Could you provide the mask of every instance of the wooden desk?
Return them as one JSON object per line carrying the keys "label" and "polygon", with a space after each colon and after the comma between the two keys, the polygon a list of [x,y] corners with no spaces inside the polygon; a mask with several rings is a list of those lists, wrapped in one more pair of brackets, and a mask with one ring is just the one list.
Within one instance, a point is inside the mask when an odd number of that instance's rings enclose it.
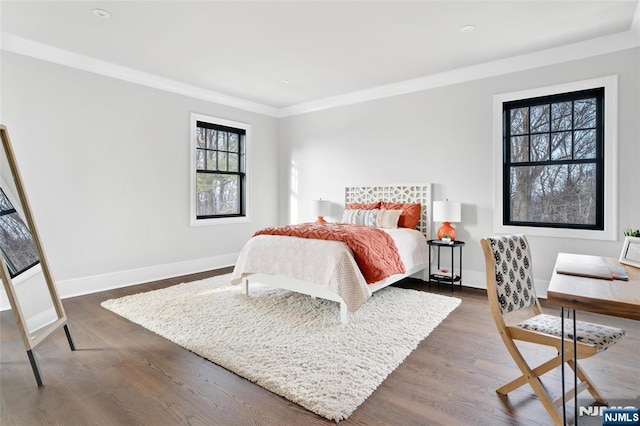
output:
{"label": "wooden desk", "polygon": [[[594,262],[604,262],[613,266],[624,268],[629,276],[629,281],[613,280],[608,280],[560,274],[554,270],[547,293],[547,301],[549,305],[590,312],[626,318],[640,320],[640,268],[620,264],[617,259],[594,256],[587,256],[593,258]],[[570,259],[572,255],[559,252],[556,264]]]}
{"label": "wooden desk", "polygon": [[[564,331],[564,309],[567,308],[573,311],[573,327],[576,328],[576,310],[584,311],[632,319],[640,320],[640,269],[630,266],[620,264],[617,259],[594,256],[579,256],[579,261],[595,265],[604,263],[608,265],[624,268],[629,278],[629,281],[603,279],[563,274],[555,272],[558,264],[576,261],[576,255],[564,253],[559,253],[547,293],[547,301],[549,305],[561,307],[562,327]],[[562,377],[563,411],[564,424],[566,425],[565,377],[564,366],[565,340],[562,339]],[[573,360],[577,370],[576,343],[576,337],[577,333],[573,333]],[[574,424],[578,425],[578,396],[575,394]],[[577,374],[574,369],[574,388],[577,388]]]}

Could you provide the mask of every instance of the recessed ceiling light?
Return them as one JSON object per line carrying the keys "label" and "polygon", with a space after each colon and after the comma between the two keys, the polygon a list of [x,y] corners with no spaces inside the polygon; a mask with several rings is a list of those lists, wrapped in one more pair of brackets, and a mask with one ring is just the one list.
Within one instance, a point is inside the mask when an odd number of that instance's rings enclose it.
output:
{"label": "recessed ceiling light", "polygon": [[463,33],[469,33],[474,31],[476,27],[473,25],[465,25],[461,27],[460,27],[459,31]]}
{"label": "recessed ceiling light", "polygon": [[289,84],[289,81],[285,79],[281,80],[280,79],[280,83],[281,85],[285,85]]}
{"label": "recessed ceiling light", "polygon": [[106,10],[97,8],[95,9],[93,9],[93,14],[101,18],[107,18],[111,17],[111,13]]}

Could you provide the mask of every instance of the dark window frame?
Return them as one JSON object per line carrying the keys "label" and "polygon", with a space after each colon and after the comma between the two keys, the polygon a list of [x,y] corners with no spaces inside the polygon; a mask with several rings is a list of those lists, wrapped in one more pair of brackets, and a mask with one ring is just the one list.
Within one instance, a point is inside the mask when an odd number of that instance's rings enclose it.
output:
{"label": "dark window frame", "polygon": [[[227,149],[223,149],[202,147],[195,146],[195,155],[197,156],[198,151],[203,151],[205,164],[204,169],[197,167],[197,161],[195,167],[196,183],[199,174],[229,175],[238,177],[238,187],[239,213],[225,214],[203,215],[197,214],[197,205],[195,209],[196,213],[196,220],[201,220],[223,218],[246,217],[246,131],[245,129],[222,125],[199,119],[195,121],[196,135],[199,128],[220,131],[230,134],[236,134],[238,138],[238,151],[230,151],[227,144]],[[215,168],[208,167],[207,160],[207,152],[226,153],[226,170],[222,170],[218,164],[218,157],[216,154],[216,164]],[[229,153],[238,155],[238,171],[229,171]],[[193,202],[197,203],[197,190],[196,196]]]}
{"label": "dark window frame", "polygon": [[[598,87],[589,89],[504,102],[502,110],[503,156],[502,162],[503,198],[503,225],[588,230],[600,231],[605,229],[605,171],[604,140],[605,128],[604,121],[605,87]],[[595,220],[593,224],[547,222],[519,221],[511,219],[511,171],[513,167],[550,166],[580,164],[588,164],[595,164],[596,172],[595,192],[596,192]],[[551,153],[547,160],[539,161],[532,160],[531,135],[547,134],[550,145],[552,139],[551,134],[560,132],[560,130],[553,131],[551,127],[551,104],[562,102],[573,102],[596,98],[596,124],[594,128],[588,127],[589,130],[594,129],[596,142],[595,153],[595,158],[581,159],[573,158],[574,152],[572,148],[572,158],[551,160]],[[516,134],[518,136],[527,136],[529,141],[528,161],[512,161],[511,150],[511,111],[519,108],[540,106],[541,105],[549,105],[549,130],[542,132],[532,132],[529,124],[529,131]],[[582,129],[575,126],[572,107],[571,131],[573,148],[574,132]]]}

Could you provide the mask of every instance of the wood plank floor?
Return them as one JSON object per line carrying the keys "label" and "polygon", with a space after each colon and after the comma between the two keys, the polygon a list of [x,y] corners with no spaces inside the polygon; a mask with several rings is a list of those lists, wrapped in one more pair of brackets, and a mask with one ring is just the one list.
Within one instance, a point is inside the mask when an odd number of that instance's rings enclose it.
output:
{"label": "wood plank floor", "polygon": [[[1,312],[0,389],[0,424],[5,425],[326,425],[330,422],[100,307],[101,301],[228,272],[219,270],[63,300],[77,351],[71,353],[63,331],[59,332],[37,350],[45,386],[38,389],[11,312]],[[422,342],[419,346],[342,425],[549,425],[550,418],[527,385],[502,398],[495,393],[496,388],[518,376],[518,371],[497,334],[483,290],[464,288],[452,295],[462,298],[462,304]],[[638,382],[640,367],[640,322],[581,313],[578,318],[625,328],[628,334],[623,341],[608,351],[581,363],[610,401],[636,398],[640,393]],[[404,280],[399,286],[450,295],[450,287],[430,288],[418,280]],[[548,350],[526,345],[523,350],[532,362],[543,361],[554,354]],[[554,371],[543,381],[555,396],[560,394],[560,372]],[[581,406],[594,402],[586,393],[582,393]],[[557,310],[545,308],[547,313],[556,314]]]}

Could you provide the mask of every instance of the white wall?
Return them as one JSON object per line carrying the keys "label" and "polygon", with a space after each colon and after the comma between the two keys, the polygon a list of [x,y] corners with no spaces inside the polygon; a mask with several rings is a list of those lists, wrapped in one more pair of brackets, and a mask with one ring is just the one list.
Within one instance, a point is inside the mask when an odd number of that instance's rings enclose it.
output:
{"label": "white wall", "polygon": [[[2,51],[1,96],[2,123],[8,128],[45,249],[62,297],[103,288],[114,287],[234,264],[240,249],[256,229],[277,223],[277,119],[162,91]],[[250,155],[250,196],[251,222],[217,226],[189,227],[189,120],[193,112],[251,124],[253,137]]]}
{"label": "white wall", "polygon": [[458,239],[468,242],[464,252],[465,284],[484,288],[484,260],[479,242],[482,237],[493,235],[493,144],[492,125],[492,97],[497,94],[616,74],[619,76],[618,158],[620,238],[617,242],[535,237],[530,237],[534,258],[534,272],[541,295],[545,294],[557,253],[566,252],[603,255],[617,257],[621,248],[622,228],[629,226],[640,227],[640,146],[639,142],[640,94],[639,74],[640,48],[607,55],[459,84],[281,119],[279,125],[281,146],[280,159],[280,223],[310,220],[310,200],[321,197],[335,202],[334,219],[340,218],[345,186],[433,182],[433,200],[447,199],[463,201],[463,222],[458,228]]}
{"label": "white wall", "polygon": [[[493,233],[492,99],[495,94],[615,74],[619,75],[619,226],[640,226],[640,149],[639,141],[640,96],[640,48],[608,55],[312,113],[278,119],[146,87],[2,51],[1,100],[2,122],[8,126],[48,257],[62,296],[66,296],[233,264],[238,251],[256,229],[275,224],[311,220],[310,200],[320,197],[334,201],[333,218],[340,218],[345,186],[434,182],[434,200],[447,198],[464,202],[463,223],[459,228],[459,238],[467,242],[464,255],[465,284],[484,287],[484,262],[478,240]],[[251,179],[252,222],[208,227],[189,227],[189,113],[196,112],[251,124],[253,136]],[[622,235],[619,241],[611,242],[531,237],[536,277],[543,287],[550,277],[556,255],[560,251],[618,256]]]}

